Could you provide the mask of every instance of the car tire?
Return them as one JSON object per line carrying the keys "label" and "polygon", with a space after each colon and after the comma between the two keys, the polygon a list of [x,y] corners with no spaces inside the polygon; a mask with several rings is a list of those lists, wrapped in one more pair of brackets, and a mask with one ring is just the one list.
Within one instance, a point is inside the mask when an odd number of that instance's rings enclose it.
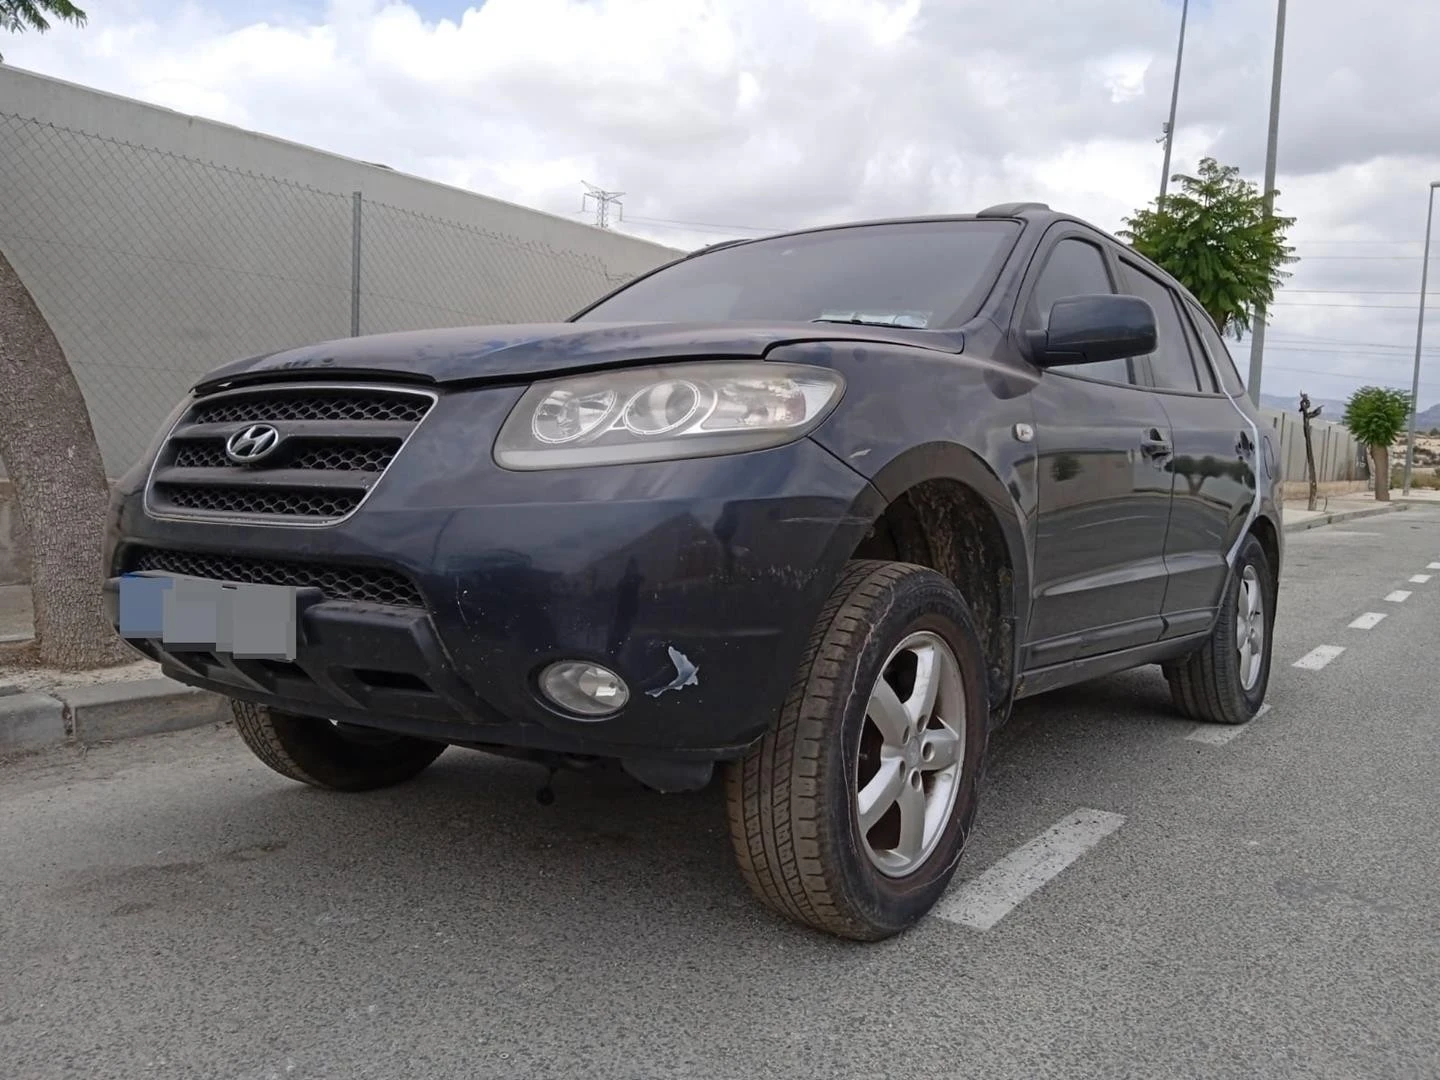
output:
{"label": "car tire", "polygon": [[261,705],[231,700],[235,726],[246,746],[265,764],[283,776],[321,789],[354,792],[386,788],[411,779],[425,769],[447,748],[445,744],[292,714]]}
{"label": "car tire", "polygon": [[[843,938],[872,941],[894,936],[925,916],[946,889],[960,860],[975,814],[988,733],[989,706],[983,652],[969,607],[951,582],[932,570],[900,562],[851,562],[821,612],[776,725],[746,757],[727,766],[725,779],[731,836],[741,872],[753,893],[773,910],[797,922]],[[931,672],[933,708],[924,708],[921,669]],[[866,826],[862,824],[861,799],[868,803]]]}
{"label": "car tire", "polygon": [[[1250,721],[1264,702],[1270,672],[1276,590],[1272,571],[1262,544],[1251,534],[1242,543],[1211,636],[1201,648],[1180,660],[1162,666],[1176,707],[1187,717],[1198,722],[1237,725]],[[1251,648],[1240,648],[1247,638]]]}

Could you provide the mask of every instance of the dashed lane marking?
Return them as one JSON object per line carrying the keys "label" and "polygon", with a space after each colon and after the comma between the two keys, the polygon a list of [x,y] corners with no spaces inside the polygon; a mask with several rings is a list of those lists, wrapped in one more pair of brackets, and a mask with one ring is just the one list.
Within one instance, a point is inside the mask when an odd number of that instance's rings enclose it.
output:
{"label": "dashed lane marking", "polygon": [[1197,725],[1190,733],[1185,736],[1186,740],[1209,745],[1224,745],[1246,732],[1255,721],[1260,719],[1270,711],[1271,705],[1266,703],[1259,708],[1250,722],[1236,725],[1208,724]]}
{"label": "dashed lane marking", "polygon": [[1306,670],[1321,670],[1346,650],[1344,646],[1323,645],[1317,647],[1294,663],[1294,667]]}
{"label": "dashed lane marking", "polygon": [[980,875],[951,889],[936,906],[932,913],[938,918],[981,931],[989,930],[1027,898],[1071,865],[1124,823],[1125,818],[1119,814],[1087,808],[1075,811],[1035,838],[1008,854]]}
{"label": "dashed lane marking", "polygon": [[1412,591],[1402,590],[1395,590],[1388,594],[1384,599],[1389,602],[1402,603],[1408,599],[1412,595]]}
{"label": "dashed lane marking", "polygon": [[1427,569],[1432,570],[1440,570],[1440,562],[1432,562],[1427,565]]}
{"label": "dashed lane marking", "polygon": [[1415,574],[1408,579],[1412,583],[1423,584],[1428,582],[1431,578],[1431,574]]}
{"label": "dashed lane marking", "polygon": [[1386,613],[1378,612],[1366,612],[1348,624],[1350,629],[1368,630],[1372,629],[1387,617]]}

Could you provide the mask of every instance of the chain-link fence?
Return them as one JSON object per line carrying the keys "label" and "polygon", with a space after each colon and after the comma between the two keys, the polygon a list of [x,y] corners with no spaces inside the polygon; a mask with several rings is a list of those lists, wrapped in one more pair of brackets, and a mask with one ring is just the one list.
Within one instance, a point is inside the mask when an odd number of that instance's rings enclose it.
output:
{"label": "chain-link fence", "polygon": [[108,473],[117,475],[142,453],[164,416],[195,378],[216,365],[244,356],[356,334],[442,326],[561,320],[604,292],[663,260],[663,249],[637,253],[634,244],[608,258],[364,198],[360,193],[327,190],[0,111],[0,248],[21,276],[61,341],[86,398]]}

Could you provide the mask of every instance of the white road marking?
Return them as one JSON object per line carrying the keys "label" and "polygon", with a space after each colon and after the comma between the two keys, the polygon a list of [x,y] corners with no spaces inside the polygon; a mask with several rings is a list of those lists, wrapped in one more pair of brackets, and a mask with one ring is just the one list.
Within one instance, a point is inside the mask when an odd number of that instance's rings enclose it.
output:
{"label": "white road marking", "polygon": [[1386,613],[1374,612],[1367,612],[1357,618],[1349,624],[1349,628],[1364,630],[1368,630],[1372,629],[1387,617]]}
{"label": "white road marking", "polygon": [[1190,741],[1211,745],[1224,745],[1246,732],[1254,721],[1258,720],[1270,711],[1271,705],[1266,703],[1259,708],[1250,723],[1237,725],[1209,724],[1198,724],[1185,738]]}
{"label": "white road marking", "polygon": [[1427,565],[1427,569],[1432,570],[1440,570],[1440,562],[1432,562]]}
{"label": "white road marking", "polygon": [[1394,590],[1384,598],[1387,602],[1402,603],[1412,595],[1411,591],[1401,590]]}
{"label": "white road marking", "polygon": [[1415,574],[1408,579],[1412,583],[1422,584],[1426,583],[1431,579],[1431,575],[1427,574]]}
{"label": "white road marking", "polygon": [[990,929],[1022,902],[1122,825],[1125,819],[1122,815],[1094,809],[1080,809],[1062,819],[1043,833],[1005,856],[979,876],[950,890],[934,908],[933,914],[944,920],[983,931]]}
{"label": "white road marking", "polygon": [[1345,651],[1345,647],[1328,645],[1323,645],[1316,648],[1294,663],[1294,667],[1306,670],[1318,670],[1324,667]]}

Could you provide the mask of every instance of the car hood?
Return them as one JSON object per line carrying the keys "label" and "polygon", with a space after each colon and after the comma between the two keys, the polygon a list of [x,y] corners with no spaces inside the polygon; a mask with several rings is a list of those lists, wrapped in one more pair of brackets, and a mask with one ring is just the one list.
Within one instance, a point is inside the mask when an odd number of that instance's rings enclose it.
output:
{"label": "car hood", "polygon": [[640,323],[612,324],[586,322],[508,325],[401,332],[348,338],[257,356],[227,364],[204,377],[194,388],[198,391],[291,375],[397,376],[435,384],[505,379],[674,359],[761,357],[778,345],[805,342],[863,342],[909,346],[959,353],[964,343],[959,331],[926,331],[856,325],[811,323]]}

